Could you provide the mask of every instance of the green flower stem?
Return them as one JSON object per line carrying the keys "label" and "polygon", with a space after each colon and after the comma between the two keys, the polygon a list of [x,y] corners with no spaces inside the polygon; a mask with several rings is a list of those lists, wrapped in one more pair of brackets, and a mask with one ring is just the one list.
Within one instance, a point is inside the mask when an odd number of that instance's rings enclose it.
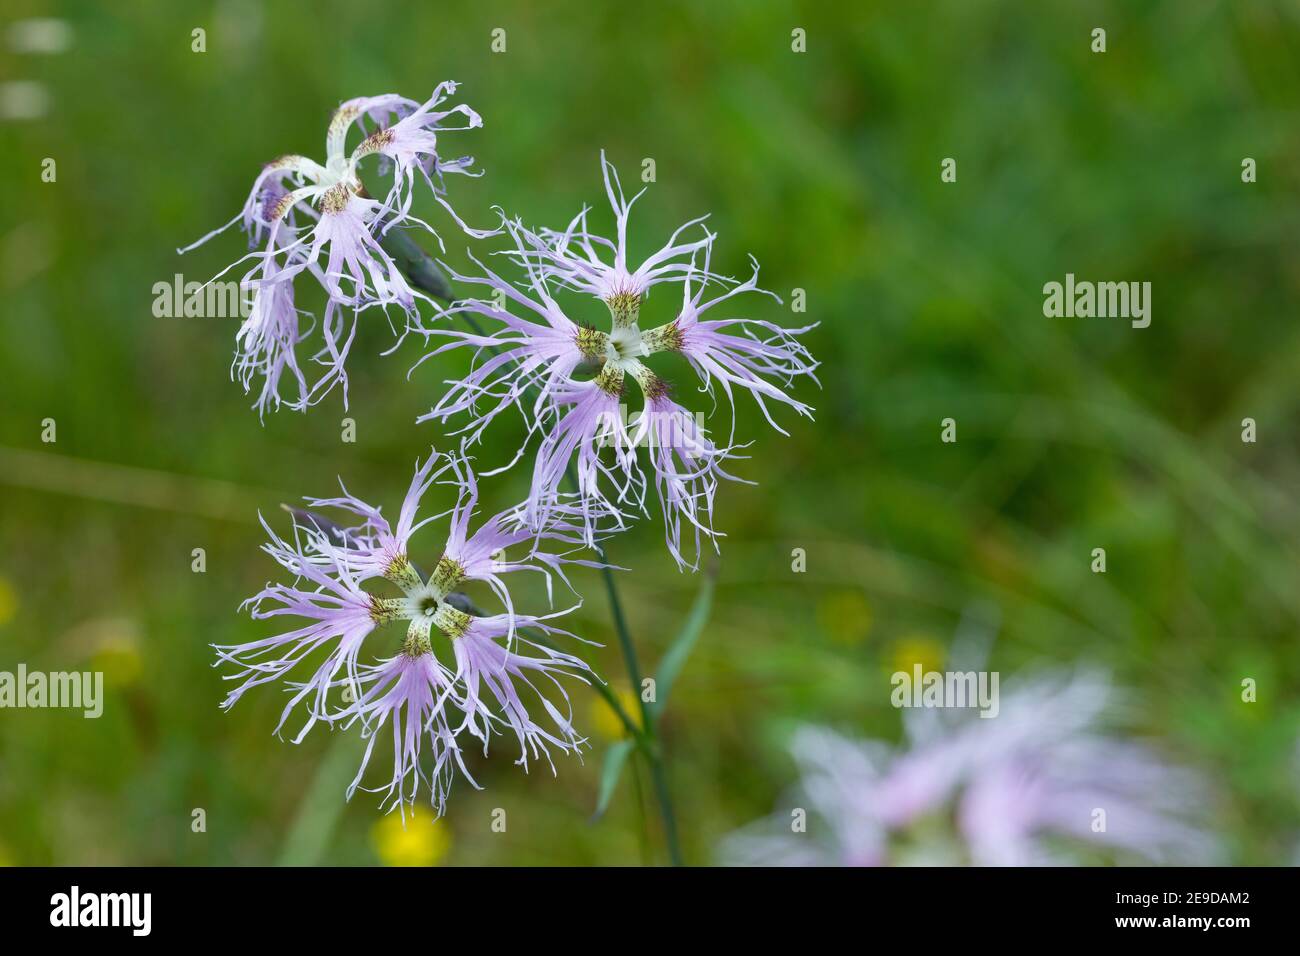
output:
{"label": "green flower stem", "polygon": [[648,758],[655,792],[664,826],[665,840],[669,853],[671,866],[683,866],[674,808],[670,791],[664,762],[660,756],[658,742],[654,739]]}
{"label": "green flower stem", "polygon": [[[598,681],[592,685],[614,712],[648,764],[663,826],[665,840],[671,865],[679,866],[683,863],[673,803],[654,721],[641,692],[642,678],[637,654],[627,624],[617,586],[604,547],[597,545],[593,548],[601,561],[610,609],[627,673],[637,695],[641,718],[639,727],[609,687]],[[413,286],[433,297],[449,303],[454,298],[449,282],[443,273],[411,239],[399,230],[393,230],[381,241]],[[486,331],[472,315],[459,313],[475,335],[484,336]],[[571,464],[566,474],[575,491],[579,488]],[[529,638],[555,647],[543,634],[528,634]],[[493,356],[500,352],[495,346],[488,346]]]}
{"label": "green flower stem", "polygon": [[[641,674],[636,650],[627,625],[616,583],[604,548],[598,545],[594,548],[601,562],[611,612],[627,671],[639,702],[642,731],[637,737],[638,747],[649,763],[656,798],[663,823],[665,840],[672,866],[681,866],[682,862],[675,812],[656,731],[656,722],[652,717],[641,689]],[[570,471],[569,478],[576,486],[576,481]]]}

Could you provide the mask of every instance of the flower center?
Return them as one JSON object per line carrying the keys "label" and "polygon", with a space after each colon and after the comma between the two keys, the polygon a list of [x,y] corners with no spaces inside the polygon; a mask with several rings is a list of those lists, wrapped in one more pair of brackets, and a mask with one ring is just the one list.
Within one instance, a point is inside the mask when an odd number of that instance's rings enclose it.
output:
{"label": "flower center", "polygon": [[341,155],[337,155],[328,157],[325,168],[326,172],[330,180],[334,182],[341,182],[350,176],[349,162],[347,158]]}
{"label": "flower center", "polygon": [[606,349],[607,357],[610,361],[619,362],[625,362],[647,354],[640,330],[636,325],[620,326],[613,329],[607,339]]}

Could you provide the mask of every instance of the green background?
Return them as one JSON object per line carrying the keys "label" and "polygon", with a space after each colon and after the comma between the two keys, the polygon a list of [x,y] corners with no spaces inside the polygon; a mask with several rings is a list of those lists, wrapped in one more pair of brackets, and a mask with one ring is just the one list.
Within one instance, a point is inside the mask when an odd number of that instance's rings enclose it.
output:
{"label": "green background", "polygon": [[[447,155],[474,154],[486,176],[450,181],[450,200],[472,224],[488,225],[494,203],[534,223],[562,224],[585,202],[606,226],[597,159],[604,148],[631,185],[648,157],[658,177],[633,214],[634,249],[648,253],[681,221],[710,212],[717,268],[736,274],[756,255],[768,289],[807,291],[807,317],[756,299],[753,315],[793,325],[811,317],[823,389],[800,385],[817,422],[783,414],[784,439],[741,404],[740,435],[757,441],[718,503],[724,539],[715,611],[677,687],[662,728],[687,860],[708,863],[720,836],[772,810],[795,775],[783,743],[806,720],[865,736],[897,738],[888,674],[916,659],[938,666],[958,633],[984,633],[1005,691],[1017,673],[1077,662],[1103,664],[1132,695],[1128,728],[1214,779],[1216,821],[1232,863],[1287,863],[1300,842],[1296,539],[1300,531],[1295,236],[1300,225],[1300,6],[1294,3],[549,3],[12,3],[5,17],[63,16],[75,39],[59,56],[4,55],[0,81],[37,80],[49,91],[46,117],[0,124],[0,670],[103,668],[110,686],[102,719],[57,710],[0,712],[0,861],[23,864],[375,863],[385,859],[376,797],[342,798],[355,754],[322,730],[298,747],[270,735],[283,697],[266,687],[225,715],[209,647],[270,633],[236,608],[277,572],[258,548],[257,512],[336,485],[396,510],[416,456],[448,443],[439,427],[414,423],[460,366],[454,359],[404,377],[422,348],[413,340],[385,359],[389,330],[372,315],[354,350],[349,412],[336,392],[306,415],[280,411],[262,424],[228,374],[234,321],[153,317],[154,282],[207,278],[245,250],[236,231],[183,258],[174,252],[235,213],[261,163],[288,151],[320,156],[329,112],[345,97],[395,92],[419,99],[450,77],[486,126],[443,138]],[[474,766],[485,791],[456,786],[435,858],[454,864],[629,863],[663,860],[653,809],[626,777],[605,819],[590,822],[609,719],[589,690],[574,695],[593,753],[524,775],[506,747]],[[675,570],[652,518],[611,544],[642,659],[651,666],[676,634],[700,580]],[[1151,281],[1153,323],[1043,317],[1041,286],[1070,272],[1082,279]],[[574,630],[607,645],[590,659],[617,683],[623,676],[598,576],[581,571]],[[523,495],[521,474],[485,485],[485,506],[504,507]],[[520,435],[517,419],[502,418],[483,455],[498,459]],[[426,203],[459,265],[466,245]],[[942,418],[958,420],[958,442],[939,442]],[[1089,572],[1094,547],[1107,549],[1107,574]],[[957,158],[957,182],[940,183],[942,158]],[[344,414],[357,420],[356,444],[339,440]],[[1258,183],[1241,182],[1242,158],[1258,161]],[[57,182],[40,182],[42,158],[57,159]],[[806,549],[807,573],[791,573],[791,549]],[[1244,677],[1258,681],[1258,702],[1240,701]],[[507,834],[488,828],[496,807],[508,811]],[[1104,55],[1089,51],[1096,26],[1109,33]],[[207,53],[191,52],[193,28],[207,29]],[[492,29],[506,29],[507,52],[490,52]],[[1240,441],[1244,417],[1257,421],[1258,442]],[[807,53],[791,52],[794,27],[807,30]],[[56,419],[57,443],[40,442],[44,418]],[[206,833],[191,832],[192,809],[206,810]],[[202,547],[207,572],[191,571],[191,549]]]}

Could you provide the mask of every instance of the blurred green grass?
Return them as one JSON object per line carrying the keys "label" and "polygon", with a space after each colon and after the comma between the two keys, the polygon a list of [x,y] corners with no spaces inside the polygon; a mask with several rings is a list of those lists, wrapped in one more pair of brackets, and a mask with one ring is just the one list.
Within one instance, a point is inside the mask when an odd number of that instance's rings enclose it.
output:
{"label": "blurred green grass", "polygon": [[[445,137],[450,154],[473,153],[486,176],[450,183],[452,202],[471,223],[488,223],[492,203],[539,223],[565,222],[584,201],[600,209],[599,150],[631,178],[651,156],[659,178],[635,209],[633,230],[644,249],[684,219],[711,212],[720,269],[740,273],[753,253],[769,289],[806,289],[824,389],[800,392],[819,412],[782,439],[742,404],[738,434],[758,439],[740,473],[759,482],[720,493],[723,563],[714,616],[679,683],[664,728],[688,860],[706,862],[718,836],[768,811],[793,772],[781,745],[794,722],[813,720],[874,737],[897,734],[887,677],[902,655],[944,652],[965,617],[997,629],[991,665],[1005,672],[1078,660],[1102,662],[1136,693],[1143,732],[1214,777],[1223,792],[1217,810],[1234,863],[1285,863],[1300,841],[1298,581],[1296,260],[1291,250],[1300,220],[1300,16],[1294,3],[912,4],[474,4],[215,3],[50,4],[13,0],[5,17],[64,16],[76,38],[65,55],[6,57],[0,80],[38,79],[51,93],[47,118],[0,125],[0,233],[4,306],[0,314],[0,575],[13,597],[0,620],[0,668],[103,666],[110,676],[110,704],[97,722],[59,711],[0,713],[0,859],[20,863],[274,863],[298,820],[329,830],[314,854],[325,863],[374,863],[385,840],[370,796],[338,808],[312,789],[334,787],[327,734],[293,747],[270,736],[280,699],[255,693],[227,715],[208,646],[262,633],[236,606],[275,572],[258,550],[257,513],[346,479],[351,490],[395,508],[415,457],[445,436],[415,422],[457,364],[425,365],[405,382],[417,342],[384,359],[385,328],[364,330],[349,367],[357,443],[341,443],[337,393],[305,416],[282,412],[261,423],[228,375],[233,323],[152,317],[154,282],[210,276],[244,249],[234,233],[182,259],[173,252],[235,213],[261,163],[286,151],[319,152],[329,111],[345,97],[393,91],[418,98],[449,77],[486,120],[483,130]],[[646,851],[631,777],[602,821],[590,824],[603,739],[589,758],[525,775],[502,754],[476,768],[486,791],[457,788],[447,821],[447,863],[636,863]],[[694,596],[649,519],[613,544],[643,660],[661,654]],[[1064,275],[1153,282],[1153,325],[1043,318],[1041,286]],[[607,646],[595,657],[605,675],[621,674],[597,578],[578,578],[588,598],[573,624]],[[492,505],[518,500],[519,475],[487,488]],[[496,428],[483,455],[500,457],[518,434]],[[1088,572],[1091,548],[1107,548],[1108,574]],[[939,421],[958,418],[959,442],[940,444]],[[1109,52],[1089,53],[1089,30],[1107,28]],[[940,184],[939,161],[957,157],[958,182]],[[1245,416],[1260,423],[1257,445],[1238,440]],[[40,183],[40,159],[57,158],[58,182]],[[1259,182],[1240,183],[1242,157],[1258,160]],[[1239,701],[1244,676],[1259,680],[1259,702]],[[495,807],[509,812],[508,836],[488,829]],[[190,52],[190,30],[206,28],[208,53]],[[807,30],[808,53],[790,52],[791,28]],[[58,421],[57,445],[39,442],[45,417]],[[808,573],[790,573],[794,547],[807,549]],[[507,53],[489,51],[494,27],[507,29]],[[194,547],[207,549],[207,573],[190,572]],[[207,833],[190,831],[194,807],[207,810]]]}

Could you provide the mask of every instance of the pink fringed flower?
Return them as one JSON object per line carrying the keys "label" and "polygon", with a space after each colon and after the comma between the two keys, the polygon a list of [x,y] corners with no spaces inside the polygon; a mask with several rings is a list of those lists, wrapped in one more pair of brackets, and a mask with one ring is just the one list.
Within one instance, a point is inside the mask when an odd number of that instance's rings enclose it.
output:
{"label": "pink fringed flower", "polygon": [[360,719],[367,743],[358,772],[346,792],[349,800],[360,786],[378,741],[390,734],[393,746],[393,775],[387,787],[364,788],[384,795],[384,799],[403,812],[416,801],[421,781],[429,789],[431,804],[441,816],[457,769],[474,787],[479,787],[464,764],[462,752],[449,724],[448,703],[454,692],[454,677],[436,656],[426,633],[423,640],[411,641],[395,656],[363,668],[359,679],[364,689],[359,699],[330,717],[348,727]]}
{"label": "pink fringed flower", "polygon": [[[256,263],[241,282],[253,291],[252,312],[239,331],[234,370],[247,392],[256,373],[265,379],[256,406],[262,413],[283,403],[302,411],[340,382],[346,395],[345,363],[359,311],[396,306],[404,315],[405,332],[421,327],[417,301],[433,301],[409,284],[394,260],[379,243],[388,230],[415,225],[433,232],[430,226],[410,213],[415,186],[422,181],[460,226],[478,237],[487,234],[467,228],[445,200],[444,173],[468,173],[472,159],[442,160],[438,154],[438,131],[471,129],[482,125],[480,116],[464,104],[442,110],[436,109],[457,87],[451,81],[438,86],[429,100],[422,103],[395,95],[358,98],[342,103],[328,124],[325,164],[297,155],[286,155],[268,164],[258,176],[241,213],[229,223],[181,251],[192,249],[238,222],[248,234],[253,251],[220,274],[250,259]],[[330,301],[320,327],[323,343],[313,358],[325,371],[309,386],[295,352],[313,329],[293,306],[293,281],[304,273],[324,287]],[[389,189],[381,199],[372,198],[361,183],[360,164],[370,155],[379,157],[380,174],[392,174]],[[286,368],[295,380],[295,394],[282,398],[278,384]],[[364,137],[348,152],[347,136],[355,126]]]}
{"label": "pink fringed flower", "polygon": [[[539,531],[526,526],[519,511],[498,513],[472,529],[478,493],[475,477],[463,458],[430,456],[416,471],[394,525],[374,507],[344,491],[340,497],[307,499],[310,507],[345,514],[351,526],[337,525],[314,512],[296,513],[291,539],[279,537],[268,527],[267,553],[297,578],[292,584],[270,584],[250,602],[254,619],[303,619],[280,633],[243,644],[217,648],[219,662],[237,665],[236,684],[223,705],[230,708],[250,688],[283,679],[292,693],[276,732],[296,709],[305,705],[307,717],[295,743],[319,720],[347,727],[359,722],[368,742],[363,764],[348,796],[359,786],[380,732],[393,735],[394,773],[384,793],[391,804],[411,804],[423,780],[439,814],[457,768],[468,779],[458,738],[464,730],[488,749],[492,733],[505,728],[516,736],[523,766],[540,755],[550,761],[550,747],[574,753],[586,742],[574,729],[568,695],[560,677],[589,682],[591,669],[579,658],[551,647],[551,636],[575,637],[546,622],[559,614],[531,616],[516,613],[506,578],[517,570],[543,574],[549,595],[554,576],[568,586],[567,566],[598,564],[545,548],[549,542],[578,547],[584,534],[579,507],[566,501],[554,510],[551,523]],[[454,486],[458,494],[442,550],[425,575],[410,556],[412,538],[434,518],[418,518],[422,498],[435,483]],[[458,592],[470,581],[483,582],[503,604],[503,613],[476,617]],[[407,635],[399,646],[382,644],[381,629],[403,622]],[[385,651],[397,654],[363,664],[361,655]],[[286,680],[300,665],[308,669],[305,681]]]}
{"label": "pink fringed flower", "polygon": [[[814,378],[816,363],[796,337],[813,326],[787,330],[773,323],[725,314],[713,319],[743,293],[758,292],[756,263],[748,281],[738,282],[711,271],[710,256],[715,236],[694,219],[677,229],[660,249],[634,268],[629,262],[627,232],[632,201],[626,200],[614,169],[601,155],[606,191],[616,219],[614,241],[591,232],[586,208],[562,231],[532,231],[518,221],[504,223],[514,246],[506,253],[525,273],[526,281],[514,285],[476,260],[483,276],[452,275],[457,281],[484,286],[494,296],[462,301],[448,311],[489,320],[490,330],[430,329],[425,336],[448,339],[425,358],[459,347],[474,348],[477,362],[467,377],[455,382],[422,420],[468,417],[460,432],[471,445],[500,413],[512,407],[522,411],[531,436],[540,435],[525,512],[532,527],[541,527],[562,496],[562,483],[571,470],[591,526],[645,508],[646,491],[653,481],[663,513],[668,549],[680,566],[697,567],[702,541],[717,542],[711,513],[720,479],[738,480],[724,468],[739,448],[732,433],[724,444],[714,440],[698,414],[674,400],[669,384],[650,367],[649,357],[673,351],[686,357],[708,395],[719,385],[730,403],[738,387],[752,394],[768,421],[778,428],[768,405],[776,400],[811,418],[811,408],[785,391],[798,376]],[[599,298],[610,311],[610,328],[605,332],[572,321],[554,295],[565,290]],[[653,287],[670,283],[681,285],[681,304],[672,320],[643,332],[641,309]],[[641,408],[629,414],[626,404],[632,381],[642,396]],[[512,315],[506,305],[520,306],[525,316]],[[721,287],[720,293],[706,300],[705,289]],[[648,447],[645,469],[637,448]],[[695,540],[691,557],[683,540]],[[703,235],[684,238],[696,226]]]}
{"label": "pink fringed flower", "polygon": [[[453,641],[457,676],[462,692],[459,703],[465,717],[460,727],[482,742],[485,753],[494,729],[513,732],[520,748],[519,763],[526,767],[530,756],[545,758],[553,771],[548,744],[565,751],[576,751],[583,742],[574,729],[571,703],[558,676],[577,676],[586,683],[587,665],[578,658],[515,633],[516,628],[526,628],[547,635],[559,634],[570,637],[576,636],[551,626],[538,617],[500,615],[475,618],[447,608],[439,625],[445,633],[457,635]],[[544,710],[550,723],[538,723],[529,714],[530,701]],[[566,712],[562,714],[545,692],[551,689],[564,700]],[[532,654],[511,648],[529,649]],[[537,681],[545,681],[540,689]]]}

